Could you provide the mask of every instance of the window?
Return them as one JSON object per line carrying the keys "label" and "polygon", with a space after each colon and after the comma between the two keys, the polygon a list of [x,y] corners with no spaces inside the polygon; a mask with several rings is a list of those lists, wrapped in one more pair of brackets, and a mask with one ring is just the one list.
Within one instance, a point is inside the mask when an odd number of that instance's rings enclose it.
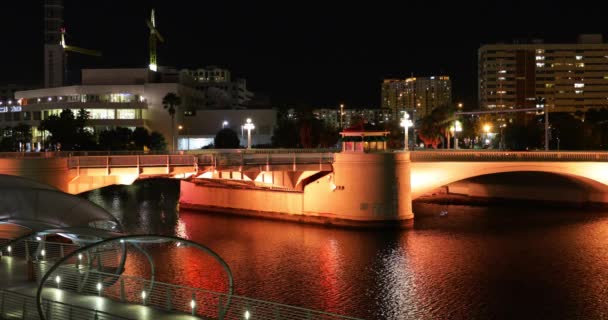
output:
{"label": "window", "polygon": [[116,118],[119,119],[136,119],[136,110],[134,109],[117,109],[117,114]]}
{"label": "window", "polygon": [[574,86],[576,88],[583,88],[585,86],[584,83],[575,83]]}
{"label": "window", "polygon": [[41,111],[36,111],[32,112],[33,114],[33,120],[37,121],[41,120]]}
{"label": "window", "polygon": [[90,119],[98,120],[99,119],[115,119],[115,114],[113,109],[86,109],[87,112],[89,112]]}

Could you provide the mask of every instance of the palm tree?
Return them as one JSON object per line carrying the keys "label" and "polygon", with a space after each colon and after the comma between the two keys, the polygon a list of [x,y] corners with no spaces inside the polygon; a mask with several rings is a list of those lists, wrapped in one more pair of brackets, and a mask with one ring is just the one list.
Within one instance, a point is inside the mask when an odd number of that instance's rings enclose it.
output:
{"label": "palm tree", "polygon": [[175,151],[174,125],[176,109],[181,103],[181,99],[176,93],[170,92],[165,95],[162,101],[163,107],[167,110],[171,117],[171,126],[172,144],[171,142],[172,147],[172,151]]}

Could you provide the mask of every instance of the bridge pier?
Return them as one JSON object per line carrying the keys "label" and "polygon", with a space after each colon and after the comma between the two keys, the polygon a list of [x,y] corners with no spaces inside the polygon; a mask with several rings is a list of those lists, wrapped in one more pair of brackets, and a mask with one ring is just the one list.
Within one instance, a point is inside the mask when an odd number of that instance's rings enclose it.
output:
{"label": "bridge pier", "polygon": [[384,153],[366,153],[344,152],[334,154],[333,170],[319,171],[309,174],[297,184],[303,186],[297,191],[274,190],[270,188],[254,188],[232,187],[228,184],[213,183],[214,179],[199,179],[185,180],[181,181],[180,207],[242,215],[316,223],[351,226],[392,226],[410,223],[414,216],[412,211],[410,173],[410,160],[408,152]]}
{"label": "bridge pier", "polygon": [[304,206],[303,213],[311,215],[324,214],[344,219],[359,221],[375,224],[392,224],[412,219],[414,216],[412,211],[409,152],[364,153],[348,152],[336,153],[333,165],[333,172],[326,177],[305,186],[304,191]]}

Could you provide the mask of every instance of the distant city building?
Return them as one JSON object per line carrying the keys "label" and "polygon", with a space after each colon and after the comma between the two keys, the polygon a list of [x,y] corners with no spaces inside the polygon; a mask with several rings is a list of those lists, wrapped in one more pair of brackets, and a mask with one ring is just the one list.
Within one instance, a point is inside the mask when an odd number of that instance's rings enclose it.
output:
{"label": "distant city building", "polygon": [[206,97],[206,107],[212,109],[218,109],[222,108],[229,109],[241,108],[246,107],[248,101],[253,98],[253,93],[246,89],[246,79],[237,79],[232,82],[230,71],[226,69],[222,69],[214,66],[192,70],[186,69],[181,71],[191,76],[197,81],[196,88],[204,92]]}
{"label": "distant city building", "polygon": [[418,118],[422,117],[430,113],[434,109],[440,106],[452,104],[452,87],[450,77],[444,75],[440,76],[420,77],[412,77],[405,79],[385,79],[382,84],[381,93],[381,107],[384,109],[390,109],[395,115],[400,111],[406,110],[413,114]]}
{"label": "distant city building", "polygon": [[531,43],[493,44],[481,46],[478,52],[479,74],[479,104],[482,109],[500,109],[533,108],[542,103],[546,104],[551,112],[568,112],[585,111],[591,108],[601,108],[608,107],[608,44],[602,42],[602,35],[580,35],[577,43],[555,44],[546,44],[539,40],[532,41]]}
{"label": "distant city building", "polygon": [[[389,121],[395,119],[394,113],[390,110],[384,109],[360,108],[343,108],[343,128],[347,128],[356,124],[354,119],[362,119],[367,123],[374,125],[379,125]],[[323,121],[329,126],[336,128],[340,128],[340,107],[339,106],[332,108],[322,108],[313,110],[313,113],[316,118]]]}
{"label": "distant city building", "polygon": [[[69,109],[76,114],[80,108],[87,110],[90,116],[90,130],[96,132],[120,126],[130,128],[143,127],[151,131],[159,131],[166,139],[168,146],[171,146],[172,137],[178,134],[177,128],[187,114],[194,115],[196,110],[204,105],[204,95],[193,87],[194,81],[186,75],[180,74],[177,70],[164,68],[156,72],[143,69],[82,69],[82,85],[19,91],[15,93],[16,100],[9,104],[5,100],[0,107],[0,127],[13,126],[22,123],[32,126],[33,137],[31,142],[43,142],[45,133],[38,130],[40,121],[61,113],[63,109]],[[171,117],[163,106],[162,101],[165,95],[171,92],[178,94],[182,103],[175,115],[175,125],[173,134],[171,130]]]}

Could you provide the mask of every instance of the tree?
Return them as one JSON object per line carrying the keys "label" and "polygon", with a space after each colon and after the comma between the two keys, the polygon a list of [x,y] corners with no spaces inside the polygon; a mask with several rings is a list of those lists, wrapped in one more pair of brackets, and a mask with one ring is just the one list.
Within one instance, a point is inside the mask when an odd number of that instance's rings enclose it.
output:
{"label": "tree", "polygon": [[41,121],[40,129],[43,130],[49,131],[50,135],[48,142],[56,145],[60,144],[62,150],[80,150],[93,147],[94,143],[93,135],[85,128],[89,118],[88,112],[83,109],[80,109],[76,117],[70,109],[63,109],[59,116],[53,115],[46,119]]}
{"label": "tree", "polygon": [[174,120],[177,109],[181,104],[181,99],[176,93],[170,92],[165,95],[162,101],[163,106],[168,112],[171,117],[171,136],[172,140],[171,145],[173,150],[175,150],[174,125],[175,125]]}
{"label": "tree", "polygon": [[447,135],[450,123],[455,120],[454,117],[454,110],[453,106],[447,105],[443,105],[432,110],[430,114],[427,115],[420,120],[419,131],[418,129],[419,138],[427,145],[431,145],[434,149],[440,144]]}
{"label": "tree", "polygon": [[237,133],[233,130],[229,128],[224,128],[219,131],[216,135],[214,139],[214,144],[215,148],[220,149],[230,149],[239,148],[240,142]]}
{"label": "tree", "polygon": [[167,147],[167,145],[163,136],[163,135],[156,131],[153,131],[150,135],[150,137],[148,143],[148,148],[152,150],[159,151],[166,151]]}
{"label": "tree", "polygon": [[142,127],[136,127],[132,134],[132,141],[135,148],[139,150],[143,150],[144,146],[148,145],[150,139],[150,135],[146,129]]}

